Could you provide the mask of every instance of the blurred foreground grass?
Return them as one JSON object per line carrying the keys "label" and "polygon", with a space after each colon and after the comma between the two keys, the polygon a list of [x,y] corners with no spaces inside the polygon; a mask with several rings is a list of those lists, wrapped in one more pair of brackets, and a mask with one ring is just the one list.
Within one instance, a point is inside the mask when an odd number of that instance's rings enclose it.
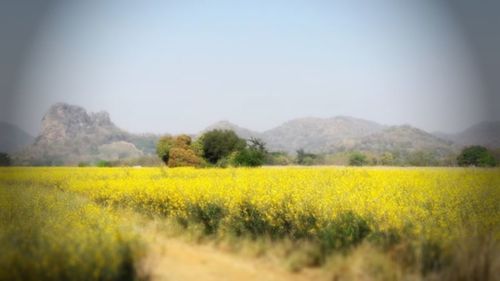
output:
{"label": "blurred foreground grass", "polygon": [[131,230],[124,227],[122,220],[111,212],[74,194],[61,191],[55,188],[49,188],[34,184],[29,185],[21,183],[16,184],[0,182],[0,280],[132,280],[136,278],[135,265],[139,244],[136,236]]}

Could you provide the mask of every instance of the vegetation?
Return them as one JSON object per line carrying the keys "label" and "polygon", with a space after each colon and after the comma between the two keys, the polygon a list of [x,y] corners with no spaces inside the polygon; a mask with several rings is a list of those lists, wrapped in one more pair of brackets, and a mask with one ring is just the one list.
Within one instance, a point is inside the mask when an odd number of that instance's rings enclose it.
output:
{"label": "vegetation", "polygon": [[157,149],[156,149],[158,157],[167,165],[170,167],[193,166],[195,167],[202,165],[202,159],[196,154],[196,150],[192,146],[192,141],[190,136],[184,135],[180,135],[175,137],[169,136],[165,136],[160,139],[157,144]]}
{"label": "vegetation", "polygon": [[216,164],[220,161],[226,158],[227,159],[231,153],[236,152],[243,150],[246,146],[246,141],[238,137],[234,131],[228,130],[220,130],[216,129],[207,132],[203,134],[202,139],[202,146],[203,156],[208,162],[212,164]]}
{"label": "vegetation", "polygon": [[[213,169],[178,168],[167,172],[163,169],[31,168],[0,168],[0,182],[37,185],[37,189],[30,189],[26,196],[38,196],[36,192],[72,197],[76,193],[103,205],[130,208],[152,215],[175,221],[187,231],[200,230],[205,237],[259,240],[268,240],[280,243],[287,241],[293,245],[292,253],[301,252],[301,266],[327,264],[341,252],[348,256],[339,263],[347,262],[359,255],[370,253],[367,261],[373,263],[377,274],[390,274],[403,271],[410,276],[438,276],[436,280],[492,280],[494,266],[500,259],[497,240],[491,239],[500,235],[500,211],[498,203],[500,196],[500,178],[497,169],[468,170],[464,169],[426,168],[401,169],[397,168],[353,168]],[[34,212],[45,217],[32,217],[36,222],[40,221],[60,243],[66,235],[85,235],[86,231],[103,231],[116,224],[107,221],[101,229],[98,225],[109,216],[93,205],[84,209],[61,209],[54,214],[50,212]],[[96,258],[103,245],[93,247],[90,255],[82,255],[85,248],[79,248],[77,264],[102,262],[102,269],[117,258]],[[1,196],[6,199],[0,210],[10,210],[3,206],[12,202],[23,202],[29,208],[48,209],[43,203],[32,204],[26,197],[16,201],[7,196]],[[113,255],[117,242],[103,240],[107,255]],[[11,232],[26,235],[39,235],[37,231],[23,229]],[[56,197],[54,203],[78,206],[72,201]],[[16,212],[6,211],[7,220],[24,221],[19,217],[9,217]],[[14,262],[9,254],[2,259],[2,264]],[[97,217],[84,218],[88,211],[97,212]],[[71,233],[73,225],[84,226],[75,234]],[[123,272],[114,268],[131,268],[117,266],[103,272]],[[19,194],[10,187],[5,187],[14,197]],[[62,217],[56,214],[73,214],[74,210],[80,217],[69,215]],[[52,252],[44,248],[44,255],[50,256]],[[33,216],[28,212],[21,211],[19,215]],[[108,234],[94,234],[88,237],[101,237]],[[12,239],[7,236],[3,243],[9,244]],[[77,268],[85,274],[87,266]],[[44,189],[39,186],[58,187],[53,189]],[[21,203],[15,203],[12,208],[20,208]],[[94,245],[77,239],[78,243]],[[57,270],[67,267],[63,262]],[[58,236],[61,229],[68,232]],[[96,220],[95,224],[86,224],[91,220]],[[65,222],[63,229],[57,222]],[[63,251],[65,257],[73,255]],[[20,227],[32,227],[23,223]],[[363,272],[369,276],[374,272]],[[9,245],[11,250],[18,246]]]}
{"label": "vegetation", "polygon": [[355,151],[357,152],[352,152],[349,158],[349,165],[354,166],[363,166],[367,164],[368,164],[367,156],[360,152]]}
{"label": "vegetation", "polygon": [[[61,189],[81,194],[105,205],[128,207],[153,215],[165,216],[179,222],[183,227],[201,229],[205,235],[221,237],[237,237],[255,239],[289,240],[312,245],[310,264],[323,264],[333,252],[346,251],[368,242],[383,251],[396,253],[405,267],[413,268],[424,274],[441,271],[459,261],[454,260],[454,246],[464,238],[496,236],[500,234],[500,210],[498,206],[500,179],[498,170],[426,169],[375,169],[328,168],[248,169],[211,169],[203,170],[188,168],[175,169],[167,172],[157,169],[47,169],[16,169],[10,176],[11,181],[26,182],[57,186]],[[474,254],[459,257],[467,263],[474,258]]]}
{"label": "vegetation", "polygon": [[482,146],[470,146],[463,149],[459,156],[457,157],[457,161],[458,165],[463,166],[469,166],[488,167],[492,167],[496,165],[496,161],[494,156],[492,152],[491,152],[486,148]]}
{"label": "vegetation", "polygon": [[111,162],[106,160],[99,160],[96,164],[97,167],[111,167]]}
{"label": "vegetation", "polygon": [[296,163],[300,165],[310,165],[319,164],[315,161],[319,158],[318,155],[310,153],[305,152],[303,149],[300,149],[296,151],[297,155],[296,159]]}
{"label": "vegetation", "polygon": [[239,166],[254,167],[261,166],[265,163],[267,155],[267,151],[265,147],[265,143],[260,140],[252,137],[249,141],[249,145],[241,150],[236,152],[234,156],[231,160],[233,166]]}
{"label": "vegetation", "polygon": [[0,246],[2,253],[0,257],[0,280],[126,280],[133,280],[137,277],[135,267],[140,251],[136,235],[131,229],[127,229],[121,219],[95,204],[78,197],[74,194],[38,186],[44,181],[36,181],[28,185],[21,182],[5,184],[7,171],[1,171],[0,186]]}
{"label": "vegetation", "polygon": [[10,166],[12,162],[10,157],[9,154],[5,153],[0,153],[0,166]]}

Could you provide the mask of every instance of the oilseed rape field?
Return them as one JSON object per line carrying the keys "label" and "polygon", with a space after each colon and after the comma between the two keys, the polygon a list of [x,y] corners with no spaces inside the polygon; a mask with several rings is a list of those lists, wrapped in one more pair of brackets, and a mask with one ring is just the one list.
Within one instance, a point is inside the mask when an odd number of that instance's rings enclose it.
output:
{"label": "oilseed rape field", "polygon": [[[0,260],[2,280],[11,272],[43,271],[48,276],[57,276],[62,280],[66,273],[61,267],[79,267],[85,280],[123,280],[123,271],[132,275],[134,254],[140,235],[130,230],[114,210],[123,208],[149,216],[171,220],[188,231],[194,227],[207,237],[230,237],[255,241],[264,238],[274,241],[290,240],[299,245],[312,245],[314,250],[309,253],[308,266],[325,265],[331,256],[340,253],[346,255],[360,245],[370,244],[389,256],[393,256],[402,267],[415,269],[421,276],[442,270],[458,262],[456,246],[473,240],[478,251],[468,249],[471,259],[479,258],[481,246],[488,251],[489,264],[480,275],[492,279],[498,261],[497,248],[500,235],[500,169],[450,168],[385,168],[303,167],[203,169],[187,168],[83,168],[65,167],[61,168],[0,168],[1,219],[0,244],[8,252]],[[58,255],[63,255],[67,263],[56,263]],[[40,245],[28,245],[29,240],[36,240]],[[37,233],[27,234],[27,228],[34,229]],[[11,280],[24,280],[15,275]],[[483,240],[491,241],[484,247]],[[5,271],[6,267],[17,270]]]}

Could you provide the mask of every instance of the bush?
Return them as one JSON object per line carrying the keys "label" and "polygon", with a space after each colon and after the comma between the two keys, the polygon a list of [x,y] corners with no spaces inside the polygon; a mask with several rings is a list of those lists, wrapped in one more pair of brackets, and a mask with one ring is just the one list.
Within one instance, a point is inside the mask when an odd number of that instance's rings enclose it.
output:
{"label": "bush", "polygon": [[296,160],[297,164],[302,165],[311,165],[315,164],[315,160],[319,157],[316,154],[308,153],[303,150],[304,149],[301,149],[297,150],[297,156]]}
{"label": "bush", "polygon": [[231,153],[235,151],[239,151],[243,150],[246,146],[246,141],[238,137],[234,131],[228,130],[220,130],[216,129],[207,132],[203,134],[202,139],[202,143],[203,157],[210,163],[215,164],[223,158],[227,158]]}
{"label": "bush", "polygon": [[97,167],[111,167],[111,162],[106,160],[99,160],[96,164]]}
{"label": "bush", "polygon": [[349,158],[349,165],[354,166],[362,166],[367,164],[368,163],[366,155],[365,155],[360,152],[352,152]]}
{"label": "bush", "polygon": [[160,139],[157,144],[157,155],[164,163],[170,167],[195,166],[200,166],[203,160],[198,156],[193,147],[191,147],[192,142],[190,136],[186,135],[180,135],[175,137],[165,136]]}
{"label": "bush", "polygon": [[168,166],[169,167],[195,166],[194,167],[201,165],[201,160],[193,151],[188,148],[183,148],[175,147],[171,149],[170,148]]}
{"label": "bush", "polygon": [[265,164],[272,165],[278,165],[282,166],[289,165],[293,163],[293,159],[285,152],[269,152],[266,157]]}
{"label": "bush", "polygon": [[486,148],[482,146],[471,146],[464,148],[460,154],[457,158],[457,163],[461,166],[472,166],[487,167],[491,167],[496,166],[496,161],[492,153]]}
{"label": "bush", "polygon": [[174,139],[170,136],[164,136],[160,138],[161,139],[157,142],[156,149],[156,153],[159,158],[167,165],[168,165],[169,157],[169,153],[174,144]]}
{"label": "bush", "polygon": [[11,163],[11,159],[10,156],[6,153],[0,153],[0,166],[9,166],[13,163]]}
{"label": "bush", "polygon": [[231,163],[235,166],[240,166],[253,167],[262,166],[266,160],[267,152],[265,148],[265,144],[260,140],[252,138],[249,140],[250,144],[249,147],[243,149],[235,154],[231,159]]}

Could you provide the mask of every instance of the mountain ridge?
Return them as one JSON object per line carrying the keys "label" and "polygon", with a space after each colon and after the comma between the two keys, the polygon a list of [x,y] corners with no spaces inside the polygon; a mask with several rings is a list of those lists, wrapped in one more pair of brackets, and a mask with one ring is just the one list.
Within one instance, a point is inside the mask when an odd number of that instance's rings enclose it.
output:
{"label": "mountain ridge", "polygon": [[[192,136],[196,137],[209,130],[216,129],[229,129],[234,131],[241,137],[247,139],[253,137],[263,139],[270,151],[281,151],[294,154],[300,148],[308,152],[332,154],[348,151],[357,150],[379,155],[388,151],[406,155],[420,150],[443,157],[457,152],[463,144],[449,138],[430,133],[409,125],[390,126],[367,120],[348,116],[336,116],[327,118],[310,117],[298,118],[287,121],[273,128],[260,132],[241,127],[224,119],[208,126]],[[155,144],[161,135],[149,134],[132,134],[116,126],[107,112],[88,113],[83,107],[58,102],[50,108],[42,119],[41,131],[32,144],[15,155],[19,164],[75,164],[82,161],[92,162],[100,159],[109,160],[138,157],[155,154]],[[489,130],[489,126],[478,126],[482,130]],[[489,125],[500,128],[500,122]]]}

